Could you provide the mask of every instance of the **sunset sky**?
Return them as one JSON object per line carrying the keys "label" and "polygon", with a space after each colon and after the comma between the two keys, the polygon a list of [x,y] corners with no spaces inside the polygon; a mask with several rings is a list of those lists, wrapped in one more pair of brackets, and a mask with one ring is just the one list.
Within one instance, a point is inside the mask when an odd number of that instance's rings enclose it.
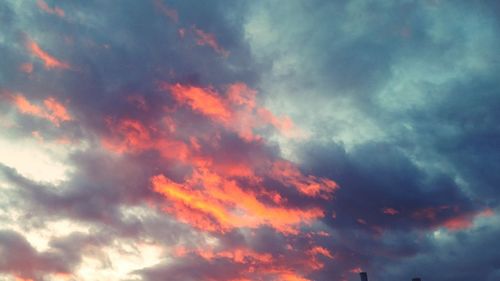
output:
{"label": "sunset sky", "polygon": [[2,0],[0,4],[0,281],[359,281],[359,272],[368,271],[370,281],[401,281],[420,276],[423,281],[500,281],[500,1],[491,0],[450,1],[442,0],[209,0]]}

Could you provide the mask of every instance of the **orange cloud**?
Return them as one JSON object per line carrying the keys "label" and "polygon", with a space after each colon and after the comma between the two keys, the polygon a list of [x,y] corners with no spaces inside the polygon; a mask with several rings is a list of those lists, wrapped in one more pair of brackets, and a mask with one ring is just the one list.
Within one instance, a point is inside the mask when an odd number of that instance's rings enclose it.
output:
{"label": "orange cloud", "polygon": [[47,109],[49,113],[50,119],[54,122],[58,123],[62,121],[68,121],[72,120],[72,118],[65,107],[60,103],[58,101],[51,97],[48,98],[44,100],[44,104]]}
{"label": "orange cloud", "polygon": [[[278,280],[301,281],[311,281],[302,275],[317,270],[325,266],[317,258],[318,255],[323,255],[328,258],[332,258],[330,252],[325,248],[317,246],[305,251],[297,251],[289,248],[290,255],[274,254],[263,252],[257,252],[244,246],[239,246],[232,248],[215,250],[212,246],[205,249],[195,248],[197,249],[187,249],[184,247],[180,247],[174,251],[182,254],[179,256],[193,255],[198,256],[210,262],[212,262],[223,259],[227,262],[237,265],[238,271],[237,276],[230,279],[222,279],[225,280],[237,281],[252,280]],[[202,280],[213,280],[211,279],[199,279]]]}
{"label": "orange cloud", "polygon": [[[226,232],[236,228],[257,228],[261,226],[269,226],[280,232],[288,234],[297,233],[299,226],[310,223],[324,216],[323,209],[311,207],[303,209],[289,207],[287,198],[275,190],[270,190],[263,185],[263,178],[273,178],[287,187],[296,189],[300,194],[315,198],[330,199],[338,186],[334,181],[327,179],[304,174],[291,162],[269,155],[223,157],[205,152],[204,146],[218,146],[213,143],[212,137],[217,137],[218,133],[202,131],[193,134],[191,130],[185,136],[174,115],[177,108],[174,108],[152,126],[133,119],[114,120],[110,118],[106,120],[110,133],[101,140],[106,149],[119,153],[138,153],[149,150],[156,150],[166,159],[173,159],[191,169],[191,174],[181,181],[174,181],[164,175],[159,174],[151,178],[151,184],[154,191],[162,195],[166,201],[161,208],[181,221],[199,229],[214,232]],[[254,114],[264,107],[257,105],[256,92],[242,83],[236,83],[229,86],[223,96],[210,88],[204,88],[187,85],[162,83],[161,87],[170,91],[174,99],[180,104],[207,117],[212,121],[238,133],[240,137],[250,142],[258,140],[252,129],[267,125],[267,121]],[[234,178],[245,178],[245,183],[238,182]]]}
{"label": "orange cloud", "polygon": [[207,170],[200,169],[200,171],[195,172],[192,177],[182,184],[176,183],[162,175],[154,176],[151,181],[154,191],[163,195],[171,204],[164,209],[186,223],[198,228],[209,231],[225,232],[235,228],[256,228],[264,225],[268,225],[283,233],[297,233],[296,226],[309,223],[323,216],[323,211],[316,208],[304,210],[287,208],[286,206],[269,206],[258,200],[255,193],[243,190],[235,181],[222,179],[224,178]]}
{"label": "orange cloud", "polygon": [[150,134],[147,128],[143,124],[136,120],[127,119],[121,120],[118,122],[114,122],[110,119],[107,119],[106,122],[108,126],[113,132],[113,136],[108,138],[104,138],[103,141],[106,147],[111,150],[118,153],[122,153],[129,150],[145,150],[151,148],[152,144]]}
{"label": "orange cloud", "polygon": [[[324,216],[324,211],[317,207],[293,207],[287,204],[287,198],[278,192],[270,190],[264,185],[262,177],[271,175],[273,170],[265,167],[255,168],[263,163],[272,167],[274,162],[282,161],[269,158],[260,159],[255,163],[245,160],[231,164],[222,162],[212,154],[202,154],[205,144],[203,131],[197,135],[190,134],[188,139],[184,141],[174,139],[182,134],[182,126],[173,130],[167,128],[176,125],[174,116],[166,116],[152,126],[133,119],[114,120],[108,117],[107,122],[111,135],[105,138],[108,142],[109,148],[124,153],[138,152],[153,149],[157,150],[165,159],[174,159],[190,167],[193,171],[183,179],[175,181],[163,174],[158,174],[150,179],[152,190],[163,197],[163,202],[159,201],[159,207],[179,221],[187,224],[198,230],[215,234],[226,233],[238,228],[255,229],[266,225],[290,238],[301,234],[300,227],[310,224]],[[294,257],[290,259],[283,255],[275,256],[265,252],[258,252],[242,246],[219,249],[210,248],[190,249],[184,246],[173,249],[173,254],[180,258],[190,255],[195,255],[210,262],[222,260],[238,265],[239,269],[232,280],[308,280],[303,274],[323,268],[325,258],[332,259],[333,255],[325,247],[315,246],[302,250],[287,248]],[[324,179],[303,175],[292,163],[286,162],[288,169],[294,171],[279,178],[289,186],[293,186],[298,182],[302,184],[306,183],[314,186],[323,184]],[[178,143],[180,148],[174,149],[165,147],[164,142]],[[311,196],[320,196],[327,191],[319,187],[320,192],[307,192]],[[234,179],[243,176],[246,181],[240,182]],[[243,101],[239,104],[249,104],[250,100]],[[179,155],[173,155],[177,151],[184,151]],[[162,120],[169,120],[170,126]],[[163,150],[169,151],[165,156]]]}
{"label": "orange cloud", "polygon": [[[256,91],[241,83],[236,83],[226,86],[221,93],[210,87],[199,87],[190,85],[161,83],[159,87],[170,92],[177,105],[166,109],[163,116],[147,121],[106,118],[108,133],[101,138],[104,148],[117,153],[139,153],[152,150],[158,153],[169,163],[174,161],[186,168],[182,178],[174,178],[160,172],[150,178],[150,187],[158,196],[157,206],[172,217],[202,232],[208,232],[216,236],[238,229],[245,229],[251,232],[260,227],[270,227],[289,239],[301,234],[301,229],[325,216],[324,210],[317,206],[295,206],[283,190],[290,188],[297,190],[300,195],[329,200],[337,187],[336,183],[328,179],[305,174],[293,163],[261,149],[264,143],[255,132],[262,128],[277,128],[279,118],[259,104]],[[195,255],[210,262],[222,259],[238,265],[240,269],[232,280],[308,280],[304,274],[322,268],[324,260],[334,258],[329,249],[311,244],[311,248],[301,249],[286,248],[295,256],[291,263],[283,254],[278,257],[241,246],[235,248],[190,250],[184,247],[174,249],[173,254],[179,258]],[[221,147],[219,143],[225,130],[233,132],[242,139],[241,145],[251,147],[255,153],[240,153],[236,150]],[[205,118],[208,124],[216,125],[205,130],[183,123],[186,109]],[[269,178],[282,184],[269,188]],[[126,98],[135,105],[136,99]],[[305,240],[314,238],[305,234]]]}
{"label": "orange cloud", "polygon": [[13,101],[16,106],[21,113],[35,116],[40,117],[45,117],[45,115],[44,110],[40,107],[36,105],[32,104],[22,95],[18,94],[19,95],[12,96]]}
{"label": "orange cloud", "polygon": [[313,248],[309,251],[314,255],[315,255],[319,254],[322,255],[331,259],[333,259],[333,256],[328,249],[327,249],[323,247],[317,246]]}
{"label": "orange cloud", "polygon": [[326,199],[330,199],[333,193],[339,186],[332,180],[325,178],[318,178],[312,175],[306,176],[301,173],[299,169],[290,162],[282,160],[284,161],[278,161],[273,164],[272,171],[272,177],[279,181],[284,185],[293,187],[303,194],[312,197],[320,197]]}
{"label": "orange cloud", "polygon": [[58,7],[50,8],[47,3],[43,0],[37,0],[37,6],[42,10],[50,14],[53,14],[58,16],[62,18],[65,14],[63,10]]}
{"label": "orange cloud", "polygon": [[21,94],[10,95],[13,103],[21,113],[34,116],[39,118],[46,119],[53,123],[54,125],[59,126],[61,122],[69,121],[73,120],[71,116],[63,105],[55,99],[51,97],[48,98],[43,101],[43,106],[39,105],[33,104],[29,101]]}
{"label": "orange cloud", "polygon": [[196,41],[197,45],[202,46],[208,46],[214,50],[217,53],[225,57],[229,56],[229,51],[226,50],[220,46],[216,39],[214,34],[208,33],[198,28],[194,27],[193,26],[193,30],[197,38]]}
{"label": "orange cloud", "polygon": [[48,54],[48,53],[41,49],[41,47],[34,41],[28,38],[26,41],[26,47],[30,53],[38,58],[44,62],[46,68],[49,69],[70,69],[70,65],[69,64],[58,59]]}
{"label": "orange cloud", "polygon": [[233,83],[235,84],[230,84],[227,90],[227,96],[229,100],[233,104],[241,106],[245,106],[246,108],[253,109],[257,107],[256,100],[256,94],[257,94],[255,90],[249,88],[246,84],[242,83]]}
{"label": "orange cloud", "polygon": [[220,120],[224,122],[228,122],[231,116],[231,111],[224,103],[221,98],[217,96],[215,92],[208,88],[204,89],[199,87],[189,86],[190,85],[185,86],[178,83],[173,85],[165,85],[171,92],[176,100],[182,103],[189,105],[192,109],[210,117]]}
{"label": "orange cloud", "polygon": [[270,111],[264,107],[258,105],[256,98],[257,94],[255,90],[251,89],[244,83],[235,83],[227,86],[225,93],[220,93],[209,87],[205,88],[189,85],[161,83],[159,89],[169,91],[178,103],[189,106],[194,111],[209,117],[214,121],[223,125],[227,128],[238,133],[240,137],[248,141],[259,140],[261,137],[255,134],[256,129],[263,128],[270,126],[277,129],[283,135],[289,137],[302,137],[301,132],[294,125],[291,119],[287,117],[277,117]]}
{"label": "orange cloud", "polygon": [[268,253],[259,253],[247,248],[241,247],[220,251],[215,251],[212,249],[196,249],[191,251],[191,253],[199,256],[207,260],[212,260],[218,258],[225,258],[230,260],[235,263],[241,263],[239,264],[250,263],[270,264],[274,261],[272,255]]}
{"label": "orange cloud", "polygon": [[243,136],[251,135],[251,129],[263,127],[270,125],[279,131],[284,136],[292,138],[299,138],[304,136],[300,129],[296,127],[292,120],[286,116],[277,116],[268,109],[262,106],[258,105],[256,98],[257,92],[243,83],[235,83],[228,86],[226,94],[228,101],[235,110],[236,120],[239,120],[236,123]]}
{"label": "orange cloud", "polygon": [[286,272],[284,273],[280,273],[278,277],[280,278],[277,280],[290,281],[312,281],[309,279],[307,279],[301,276],[296,275],[295,273],[290,272]]}
{"label": "orange cloud", "polygon": [[153,129],[149,128],[137,120],[129,119],[120,120],[116,121],[110,118],[107,118],[106,123],[112,134],[101,138],[102,145],[107,149],[115,153],[136,152],[141,152],[146,150],[155,149],[166,159],[175,159],[178,161],[185,161],[190,153],[188,147],[184,142],[170,138],[165,135],[157,138],[153,137],[154,131]]}
{"label": "orange cloud", "polygon": [[294,127],[293,123],[289,117],[280,118],[275,116],[273,113],[268,110],[264,108],[260,108],[258,111],[259,116],[267,123],[272,124],[273,126],[286,134],[288,134]]}

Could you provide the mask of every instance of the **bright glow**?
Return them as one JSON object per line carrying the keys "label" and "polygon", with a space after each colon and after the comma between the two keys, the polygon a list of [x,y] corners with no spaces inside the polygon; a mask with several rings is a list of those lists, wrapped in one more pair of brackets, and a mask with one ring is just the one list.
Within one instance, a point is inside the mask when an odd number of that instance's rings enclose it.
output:
{"label": "bright glow", "polygon": [[42,143],[34,139],[17,139],[15,142],[5,137],[0,135],[0,163],[15,169],[23,176],[34,181],[50,183],[56,185],[67,179],[67,175],[71,172],[71,167],[64,163],[64,158],[66,158],[68,151],[63,148],[54,145]]}
{"label": "bright glow", "polygon": [[163,248],[153,243],[145,243],[120,240],[116,240],[111,245],[101,249],[102,254],[90,255],[83,255],[83,261],[76,272],[77,279],[82,281],[105,280],[131,280],[134,271],[147,267],[153,266],[161,261],[164,253]]}

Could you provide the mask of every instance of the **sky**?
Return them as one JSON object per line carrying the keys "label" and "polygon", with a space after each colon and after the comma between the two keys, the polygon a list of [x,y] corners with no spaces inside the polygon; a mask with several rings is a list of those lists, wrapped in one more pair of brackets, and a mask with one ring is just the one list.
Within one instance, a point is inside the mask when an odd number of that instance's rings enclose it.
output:
{"label": "sky", "polygon": [[367,271],[370,280],[399,281],[419,277],[424,281],[500,281],[500,123],[500,4],[493,0],[450,1],[442,0],[323,0],[221,0],[205,1],[183,0],[35,0],[31,1],[5,0],[0,2],[0,281],[350,281],[359,280],[359,272]]}

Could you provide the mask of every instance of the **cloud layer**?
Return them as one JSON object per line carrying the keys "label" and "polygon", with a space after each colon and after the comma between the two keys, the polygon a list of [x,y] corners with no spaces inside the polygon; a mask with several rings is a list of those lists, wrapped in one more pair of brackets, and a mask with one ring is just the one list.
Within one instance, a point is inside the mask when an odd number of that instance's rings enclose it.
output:
{"label": "cloud layer", "polygon": [[493,1],[454,3],[442,1],[289,1],[285,4],[277,1],[120,1],[9,1],[0,4],[0,169],[0,280],[71,280],[288,281],[359,280],[359,271],[367,271],[373,280],[408,280],[419,275],[424,280],[497,280],[500,276],[500,257],[497,251],[499,193],[497,188],[500,153],[499,101],[499,6]]}

